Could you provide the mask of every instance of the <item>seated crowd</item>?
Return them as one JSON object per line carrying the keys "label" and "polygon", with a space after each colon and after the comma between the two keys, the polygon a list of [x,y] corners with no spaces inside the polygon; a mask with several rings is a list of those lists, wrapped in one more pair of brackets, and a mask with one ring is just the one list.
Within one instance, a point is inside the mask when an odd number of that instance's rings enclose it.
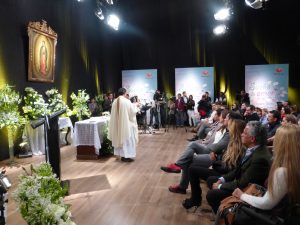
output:
{"label": "seated crowd", "polygon": [[[291,205],[300,204],[300,195],[296,188],[300,185],[300,172],[298,165],[300,158],[300,117],[296,106],[289,106],[287,102],[278,105],[278,109],[269,111],[265,109],[257,108],[247,102],[233,104],[230,111],[223,105],[217,102],[212,104],[210,116],[207,112],[203,119],[194,125],[193,131],[196,132],[195,136],[187,140],[191,141],[176,162],[160,167],[164,171],[170,173],[181,173],[180,181],[176,184],[169,187],[170,192],[182,194],[186,194],[189,184],[191,189],[190,197],[182,201],[182,206],[189,211],[195,211],[200,208],[204,195],[214,214],[218,214],[218,210],[222,200],[232,195],[254,207],[264,210],[271,210],[284,203],[284,209]],[[242,192],[251,183],[264,186],[268,189],[262,197],[256,197]],[[208,189],[207,193],[203,193],[200,184],[201,180],[206,182]],[[220,220],[216,219],[215,224],[219,224]],[[206,97],[204,95],[202,100],[204,101]]]}

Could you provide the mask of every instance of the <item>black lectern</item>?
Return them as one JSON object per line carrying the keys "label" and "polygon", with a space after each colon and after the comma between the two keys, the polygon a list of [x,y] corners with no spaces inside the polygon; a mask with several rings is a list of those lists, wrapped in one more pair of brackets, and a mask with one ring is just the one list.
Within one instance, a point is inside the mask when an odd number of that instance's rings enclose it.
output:
{"label": "black lectern", "polygon": [[52,167],[53,171],[57,176],[60,180],[61,175],[60,164],[61,161],[60,156],[59,137],[59,133],[58,118],[60,115],[66,112],[66,108],[62,110],[58,111],[50,115],[45,115],[44,118],[39,119],[31,122],[31,125],[33,129],[34,129],[44,124],[45,151],[46,159],[46,160]]}

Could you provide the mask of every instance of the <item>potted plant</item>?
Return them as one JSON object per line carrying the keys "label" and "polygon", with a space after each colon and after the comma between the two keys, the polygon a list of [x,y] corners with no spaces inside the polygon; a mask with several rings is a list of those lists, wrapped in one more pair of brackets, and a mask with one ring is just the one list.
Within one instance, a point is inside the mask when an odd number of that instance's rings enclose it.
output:
{"label": "potted plant", "polygon": [[30,225],[46,225],[50,224],[57,225],[76,225],[71,219],[71,213],[69,210],[69,206],[64,203],[63,198],[67,192],[67,187],[62,188],[59,179],[57,179],[55,174],[53,174],[51,165],[47,163],[42,163],[36,167],[31,166],[31,172],[29,173],[24,169],[27,175],[21,175],[19,179],[20,181],[16,190],[13,194],[13,196],[17,204],[21,214],[25,221]]}
{"label": "potted plant", "polygon": [[91,113],[88,107],[88,105],[87,103],[89,99],[89,95],[84,91],[86,90],[78,90],[78,94],[77,95],[73,92],[70,96],[70,97],[72,100],[73,109],[72,111],[79,121],[82,120],[83,117],[90,117]]}
{"label": "potted plant", "polygon": [[18,127],[25,124],[25,119],[20,115],[19,110],[19,105],[21,101],[21,99],[20,94],[13,90],[11,86],[7,85],[4,86],[4,87],[0,89],[0,129],[5,128],[6,126],[8,133],[9,155],[9,159],[11,164],[14,160],[14,134],[15,134]]}

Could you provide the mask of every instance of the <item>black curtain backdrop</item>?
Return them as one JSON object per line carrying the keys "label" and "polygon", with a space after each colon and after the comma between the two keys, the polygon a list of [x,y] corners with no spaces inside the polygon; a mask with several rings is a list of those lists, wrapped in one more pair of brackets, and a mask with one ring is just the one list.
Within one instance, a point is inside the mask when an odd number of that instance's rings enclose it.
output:
{"label": "black curtain backdrop", "polygon": [[[225,3],[221,0],[123,0],[116,1],[115,9],[121,18],[120,30],[116,32],[98,19],[94,14],[96,4],[96,0],[85,0],[81,2],[74,0],[0,0],[0,85],[7,83],[14,86],[22,95],[25,87],[30,86],[34,88],[42,94],[50,88],[55,87],[64,95],[68,96],[68,104],[71,104],[69,96],[72,92],[82,88],[92,95],[108,92],[116,92],[121,85],[121,70],[154,68],[158,69],[158,88],[165,92],[174,94],[175,84],[175,68],[182,67],[215,66],[215,95],[219,90],[226,91],[233,99],[237,91],[244,89],[244,65],[286,63],[290,64],[289,99],[292,103],[300,104],[299,74],[300,70],[300,31],[295,0],[269,0],[268,7],[264,10],[256,10],[246,7],[243,0],[234,0],[228,1],[233,8],[234,13],[227,23],[229,29],[227,34],[218,37],[212,34],[213,27],[218,24],[213,17],[218,8]],[[41,21],[46,20],[49,26],[58,33],[58,40],[56,50],[55,82],[51,84],[27,82],[28,58],[28,43],[27,26],[29,21]],[[8,157],[8,152],[6,132],[3,128],[0,132],[0,160]]]}

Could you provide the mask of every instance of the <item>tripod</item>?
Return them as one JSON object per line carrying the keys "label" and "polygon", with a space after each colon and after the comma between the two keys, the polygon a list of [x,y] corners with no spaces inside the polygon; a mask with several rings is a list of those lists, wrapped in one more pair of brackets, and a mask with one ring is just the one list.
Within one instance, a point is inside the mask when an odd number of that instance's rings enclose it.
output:
{"label": "tripod", "polygon": [[147,105],[143,106],[142,105],[141,112],[138,117],[138,126],[139,124],[142,128],[142,133],[146,134],[148,130],[149,134],[152,134],[153,132],[152,128],[147,125],[147,119],[146,114],[147,110],[151,108],[152,107]]}

